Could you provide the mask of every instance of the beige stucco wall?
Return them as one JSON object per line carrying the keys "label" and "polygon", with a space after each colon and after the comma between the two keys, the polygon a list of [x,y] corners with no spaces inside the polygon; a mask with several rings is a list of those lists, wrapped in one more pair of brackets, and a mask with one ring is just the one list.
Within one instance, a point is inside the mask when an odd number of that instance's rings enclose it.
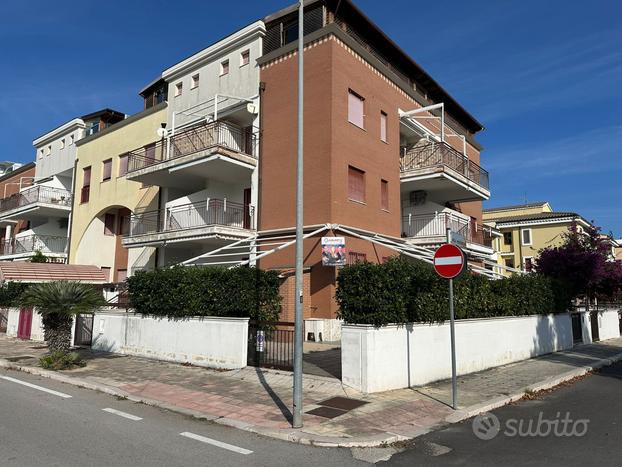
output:
{"label": "beige stucco wall", "polygon": [[[89,138],[78,144],[74,203],[72,217],[70,253],[69,264],[90,264],[102,267],[112,267],[115,255],[115,237],[104,235],[103,214],[110,209],[126,208],[133,212],[137,209],[157,209],[158,187],[145,186],[141,183],[127,180],[125,176],[119,176],[120,156],[132,150],[157,141],[157,130],[167,119],[167,111],[165,103],[135,115],[115,125],[95,138]],[[91,166],[90,200],[86,203],[80,203],[80,194],[83,183],[83,169]],[[103,161],[112,158],[112,178],[108,181],[102,182]],[[128,272],[136,259],[143,255],[143,248],[138,251],[130,251],[128,257]]]}
{"label": "beige stucco wall", "polygon": [[[526,225],[518,227],[506,228],[499,228],[502,233],[512,232],[512,245],[505,244],[504,238],[499,238],[497,251],[501,253],[499,256],[501,264],[507,265],[507,259],[513,259],[514,263],[514,267],[522,267],[524,258],[529,257],[536,259],[540,250],[547,247],[560,245],[563,241],[563,234],[567,232],[571,224],[569,221],[565,223],[534,225]],[[521,245],[520,231],[524,229],[531,229],[531,245]]]}

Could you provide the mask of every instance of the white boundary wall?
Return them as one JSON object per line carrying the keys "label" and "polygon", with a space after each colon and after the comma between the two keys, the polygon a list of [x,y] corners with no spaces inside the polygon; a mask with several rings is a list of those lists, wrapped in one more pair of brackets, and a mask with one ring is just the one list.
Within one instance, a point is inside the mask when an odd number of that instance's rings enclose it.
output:
{"label": "white boundary wall", "polygon": [[620,337],[619,312],[617,309],[612,309],[598,312],[599,334],[600,340],[604,340],[609,339]]}
{"label": "white boundary wall", "polygon": [[203,317],[180,320],[170,320],[166,318],[145,317],[139,314],[112,312],[99,312],[94,315],[92,349],[104,351],[145,357],[176,362],[187,362],[200,366],[229,369],[237,369],[245,367],[247,363],[248,318]]}
{"label": "white boundary wall", "polygon": [[[342,382],[362,392],[369,393],[416,386],[451,377],[451,363],[449,322],[439,324],[407,324],[402,326],[392,325],[377,329],[369,325],[343,325],[342,330]],[[458,374],[466,374],[530,358],[535,356],[571,348],[573,344],[571,318],[569,314],[559,314],[465,320],[457,320],[456,325],[456,349]]]}
{"label": "white boundary wall", "polygon": [[[17,337],[19,321],[20,309],[18,308],[10,308],[8,314],[6,335],[9,337]],[[36,312],[33,312],[31,328],[30,340],[34,341],[43,342],[44,340],[44,336],[43,327],[40,314]]]}

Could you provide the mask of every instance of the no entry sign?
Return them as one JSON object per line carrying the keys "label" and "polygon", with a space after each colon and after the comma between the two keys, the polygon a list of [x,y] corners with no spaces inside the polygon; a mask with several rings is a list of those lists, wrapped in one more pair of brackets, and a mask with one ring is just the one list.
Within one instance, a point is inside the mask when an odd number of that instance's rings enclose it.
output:
{"label": "no entry sign", "polygon": [[447,279],[452,279],[458,276],[464,268],[466,264],[465,256],[462,250],[456,246],[451,244],[444,244],[436,250],[433,260],[434,267],[437,273],[440,276]]}

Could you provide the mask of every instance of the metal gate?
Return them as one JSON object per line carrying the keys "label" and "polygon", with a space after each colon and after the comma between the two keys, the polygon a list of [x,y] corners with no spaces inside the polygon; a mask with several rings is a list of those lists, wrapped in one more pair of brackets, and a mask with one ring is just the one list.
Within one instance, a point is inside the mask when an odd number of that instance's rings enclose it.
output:
{"label": "metal gate", "polygon": [[582,321],[582,317],[580,313],[572,313],[571,316],[572,321],[572,325],[573,343],[583,343]]}
{"label": "metal gate", "polygon": [[249,321],[249,328],[247,365],[254,366],[279,369],[284,370],[293,370],[294,352],[294,322],[265,322]]}
{"label": "metal gate", "polygon": [[19,320],[18,324],[17,337],[21,339],[29,340],[31,335],[32,319],[33,311],[32,313],[32,308],[21,308],[19,315]]}
{"label": "metal gate", "polygon": [[92,340],[93,318],[93,314],[79,314],[76,318],[76,323],[74,345],[79,346],[91,346]]}

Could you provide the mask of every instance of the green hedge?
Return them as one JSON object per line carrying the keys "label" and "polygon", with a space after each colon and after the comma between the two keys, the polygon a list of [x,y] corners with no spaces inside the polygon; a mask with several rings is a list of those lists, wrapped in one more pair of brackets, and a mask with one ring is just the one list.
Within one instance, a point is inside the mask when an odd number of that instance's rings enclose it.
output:
{"label": "green hedge", "polygon": [[257,320],[276,321],[280,313],[281,299],[279,292],[280,280],[278,272],[261,270],[256,268],[240,268],[228,269],[217,267],[185,267],[177,266],[172,268],[160,269],[150,272],[139,272],[127,279],[130,304],[137,312],[148,315],[175,318],[198,316],[250,317]]}
{"label": "green hedge", "polygon": [[[411,261],[397,258],[382,264],[375,264],[364,262],[344,267],[338,275],[336,298],[339,305],[339,317],[348,323],[380,326],[392,323],[419,322],[441,322],[449,319],[448,304],[448,281],[437,276],[431,265],[418,261]],[[558,285],[549,279],[535,274],[516,276],[499,280],[490,280],[482,276],[467,273],[455,280],[455,310],[457,319],[540,314],[565,311],[567,304],[566,297],[558,297]]]}
{"label": "green hedge", "polygon": [[3,283],[0,287],[0,307],[11,307],[20,305],[20,300],[21,296],[26,289],[27,288],[27,284],[16,282]]}

